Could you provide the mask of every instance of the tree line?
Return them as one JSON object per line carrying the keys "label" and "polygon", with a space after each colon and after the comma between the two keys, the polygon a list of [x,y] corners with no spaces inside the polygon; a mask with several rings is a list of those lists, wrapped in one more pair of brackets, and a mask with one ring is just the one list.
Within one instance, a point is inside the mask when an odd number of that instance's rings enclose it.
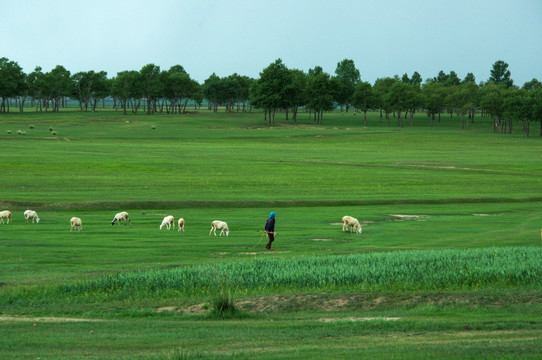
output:
{"label": "tree line", "polygon": [[253,108],[262,109],[265,121],[274,124],[276,111],[282,112],[296,122],[298,109],[304,109],[316,123],[322,123],[325,112],[341,107],[341,111],[354,111],[363,113],[363,123],[367,127],[367,110],[380,111],[380,122],[387,122],[390,126],[392,120],[402,127],[406,123],[413,124],[413,115],[418,111],[426,111],[432,125],[440,120],[442,115],[457,116],[463,128],[469,128],[477,112],[492,119],[494,132],[511,133],[517,123],[521,124],[523,133],[528,136],[531,122],[539,122],[542,137],[542,83],[536,79],[527,82],[521,87],[514,85],[507,63],[501,60],[494,63],[488,80],[477,83],[473,74],[469,73],[461,80],[453,70],[448,73],[441,71],[435,77],[424,80],[418,72],[408,75],[379,78],[372,84],[361,80],[360,71],[356,68],[353,60],[345,59],[338,63],[334,75],[327,74],[319,65],[305,72],[298,69],[289,69],[279,58],[261,71],[258,79],[235,74],[222,78],[213,73],[201,84],[191,78],[181,65],[175,65],[166,71],[154,64],[145,65],[140,70],[122,71],[112,78],[108,78],[105,71],[89,71],[72,74],[60,64],[48,72],[43,72],[41,67],[36,67],[30,74],[25,74],[16,62],[0,57],[0,113],[10,112],[10,104],[14,104],[22,112],[29,102],[38,111],[60,111],[68,97],[77,100],[81,111],[94,111],[101,100],[112,97],[115,109],[137,114],[142,108],[147,114],[160,113],[185,113],[189,99],[200,106],[205,99],[209,110],[218,111],[219,106],[225,107],[226,111],[249,111]]}

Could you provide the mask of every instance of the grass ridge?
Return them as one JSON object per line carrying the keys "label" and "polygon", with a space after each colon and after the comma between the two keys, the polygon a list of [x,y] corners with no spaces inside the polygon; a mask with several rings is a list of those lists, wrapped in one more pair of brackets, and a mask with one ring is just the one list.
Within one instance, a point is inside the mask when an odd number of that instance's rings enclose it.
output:
{"label": "grass ridge", "polygon": [[369,200],[318,200],[314,201],[308,200],[246,201],[132,201],[110,202],[88,202],[66,203],[47,203],[16,201],[5,200],[0,202],[0,207],[7,208],[11,207],[20,208],[32,207],[38,209],[44,209],[69,210],[73,209],[90,210],[94,209],[99,210],[112,210],[121,208],[144,209],[185,208],[189,207],[200,208],[262,208],[271,206],[284,207],[357,206],[396,205],[404,204],[409,205],[469,204],[484,203],[525,203],[542,202],[542,197],[512,198],[499,198],[481,197],[479,198],[454,198],[432,199],[391,199]]}

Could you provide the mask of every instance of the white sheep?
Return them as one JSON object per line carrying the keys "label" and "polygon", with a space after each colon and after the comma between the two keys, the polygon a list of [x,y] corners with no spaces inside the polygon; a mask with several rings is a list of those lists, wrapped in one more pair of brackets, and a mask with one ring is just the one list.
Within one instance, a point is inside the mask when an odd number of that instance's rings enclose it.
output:
{"label": "white sheep", "polygon": [[70,232],[77,228],[78,228],[79,232],[82,230],[82,221],[80,218],[76,217],[72,217],[70,220],[71,227]]}
{"label": "white sheep", "polygon": [[358,234],[362,234],[362,229],[360,224],[358,220],[357,219],[350,216],[344,216],[342,217],[343,225],[343,231],[348,231],[348,227],[350,226],[350,232],[354,232],[354,229]]}
{"label": "white sheep", "polygon": [[3,225],[4,221],[4,219],[7,219],[7,223],[11,223],[12,222],[11,217],[11,212],[9,210],[5,210],[0,212],[0,219]]}
{"label": "white sheep", "polygon": [[210,230],[209,235],[210,236],[212,232],[213,232],[216,237],[216,229],[221,230],[220,234],[218,235],[221,236],[225,231],[226,236],[229,236],[229,229],[227,223],[219,220],[214,220],[216,221],[212,221]]}
{"label": "white sheep", "polygon": [[120,212],[115,215],[113,220],[110,225],[114,225],[117,220],[120,226],[121,221],[124,220],[125,222],[125,227],[129,222],[131,226],[131,223],[129,218],[129,214],[126,212]]}
{"label": "white sheep", "polygon": [[31,219],[33,224],[35,220],[38,224],[40,220],[36,212],[37,211],[29,210],[24,211],[25,223],[29,220]]}
{"label": "white sheep", "polygon": [[184,218],[179,218],[178,221],[178,231],[182,231],[184,232],[185,221]]}
{"label": "white sheep", "polygon": [[175,221],[174,222],[174,217],[170,215],[169,215],[165,217],[164,218],[160,226],[160,231],[164,226],[167,227],[167,230],[174,229]]}

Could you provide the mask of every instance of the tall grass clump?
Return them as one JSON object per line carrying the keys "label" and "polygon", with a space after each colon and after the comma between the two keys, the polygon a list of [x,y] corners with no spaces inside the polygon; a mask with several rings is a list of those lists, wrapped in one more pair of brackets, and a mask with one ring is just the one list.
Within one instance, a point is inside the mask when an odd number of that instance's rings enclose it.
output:
{"label": "tall grass clump", "polygon": [[220,286],[212,295],[210,316],[215,317],[224,317],[229,318],[233,317],[238,314],[239,310],[237,308],[235,304],[234,288],[230,286]]}
{"label": "tall grass clump", "polygon": [[[218,294],[215,308],[227,310],[233,302],[232,294],[224,289],[234,288],[245,293],[270,293],[284,291],[436,291],[485,289],[538,288],[542,287],[542,248],[532,247],[512,247],[463,250],[424,250],[361,254],[345,256],[314,256],[286,259],[273,259],[265,258],[248,261],[204,265],[171,269],[124,273],[107,276],[96,280],[73,282],[57,287],[54,291],[59,295],[83,299],[94,296],[107,298],[171,296],[206,296]],[[227,275],[227,286],[217,286],[216,279]]]}

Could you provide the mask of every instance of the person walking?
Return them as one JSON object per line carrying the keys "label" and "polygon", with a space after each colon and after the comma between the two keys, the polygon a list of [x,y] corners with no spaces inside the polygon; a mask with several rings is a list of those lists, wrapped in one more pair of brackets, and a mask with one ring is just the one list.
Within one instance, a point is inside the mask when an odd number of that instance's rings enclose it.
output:
{"label": "person walking", "polygon": [[275,230],[275,213],[271,212],[265,226],[265,232],[267,233],[269,240],[268,244],[266,246],[267,250],[271,250],[271,245],[274,240]]}

